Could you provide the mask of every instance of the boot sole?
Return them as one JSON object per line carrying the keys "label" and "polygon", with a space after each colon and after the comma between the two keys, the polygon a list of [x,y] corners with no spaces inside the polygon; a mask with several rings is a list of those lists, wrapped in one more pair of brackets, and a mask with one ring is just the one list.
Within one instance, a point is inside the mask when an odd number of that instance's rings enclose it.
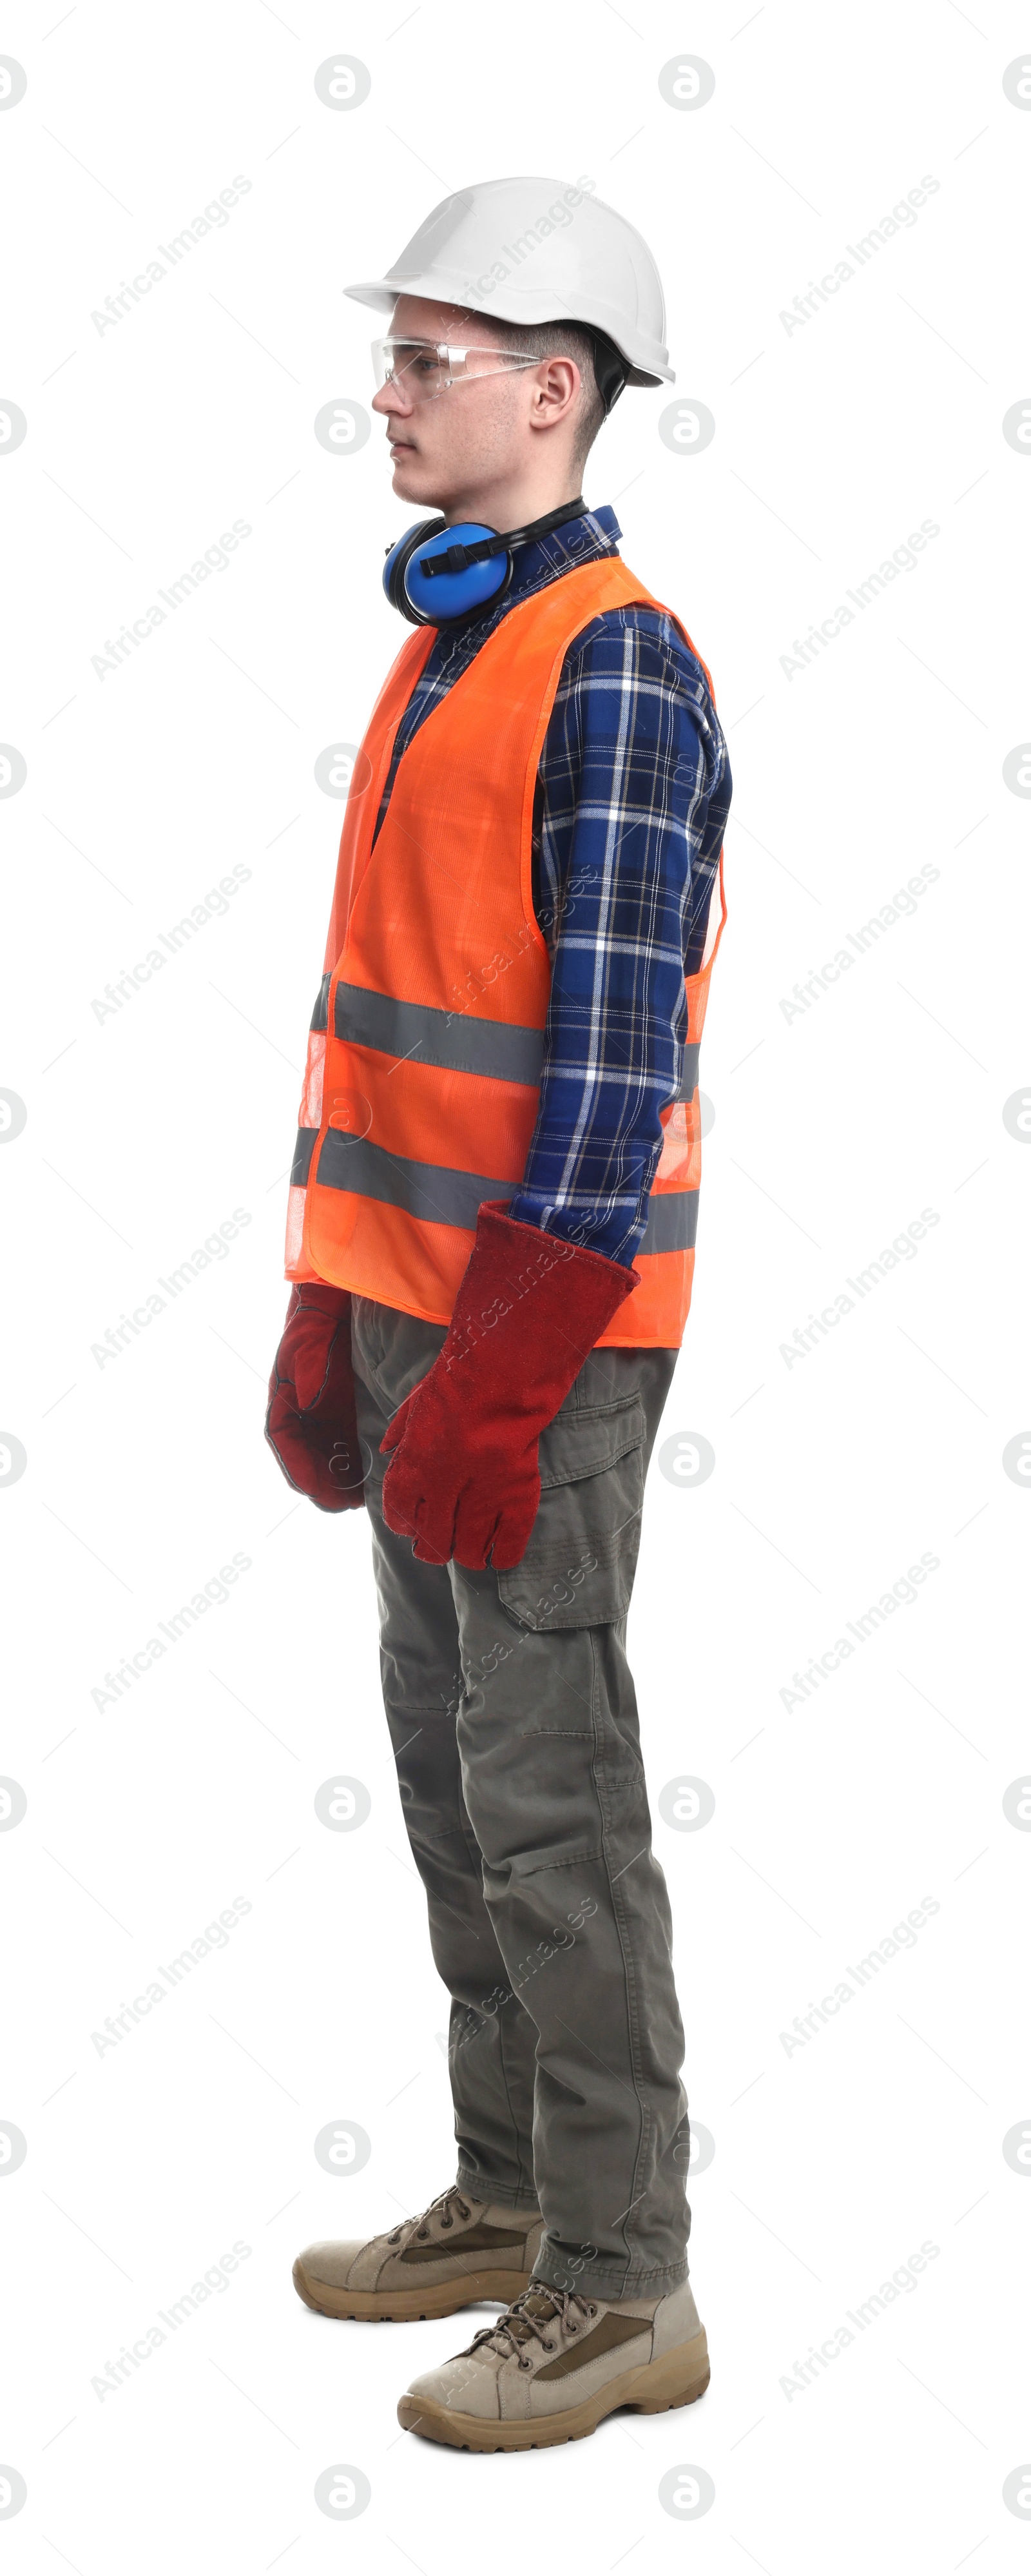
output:
{"label": "boot sole", "polygon": [[321,2315],[352,2321],[394,2322],[443,2318],[474,2302],[489,2301],[508,2307],[530,2286],[530,2271],[487,2271],[466,2274],[422,2288],[363,2291],[312,2280],[304,2271],[299,2257],[293,2267],[293,2284],[304,2303]]}
{"label": "boot sole", "polygon": [[562,2444],[592,2435],[605,2418],[620,2408],[643,2412],[667,2411],[691,2404],[701,2397],[710,2383],[710,2366],[704,2328],[690,2342],[669,2352],[656,2362],[626,2372],[579,2405],[555,2416],[505,2421],[480,2419],[445,2407],[435,2400],[406,2393],[398,2404],[398,2419],[403,2428],[429,2439],[474,2452],[519,2451]]}

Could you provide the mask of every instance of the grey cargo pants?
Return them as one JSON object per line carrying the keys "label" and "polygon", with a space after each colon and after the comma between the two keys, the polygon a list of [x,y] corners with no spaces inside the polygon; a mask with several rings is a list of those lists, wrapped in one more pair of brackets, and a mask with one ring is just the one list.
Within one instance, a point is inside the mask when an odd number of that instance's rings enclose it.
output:
{"label": "grey cargo pants", "polygon": [[663,1873],[650,1848],[650,1820],[624,1629],[638,1551],[645,1472],[677,1356],[675,1349],[593,1351],[540,1444],[542,1498],[525,1558],[507,1573],[422,1564],[383,1521],[380,1440],[389,1419],[438,1354],[445,1329],[355,1295],[351,1329],[360,1434],[372,1456],[366,1484],[380,1612],[382,1683],[408,1837],[427,1895],[433,1959],[451,1998],[449,2052],[460,2182],[478,2197],[510,2207],[537,2199],[546,2223],[536,2276],[605,2299],[663,2295],[686,2278],[688,2121],[680,2075],[684,2038],[672,1974],[670,1909]]}

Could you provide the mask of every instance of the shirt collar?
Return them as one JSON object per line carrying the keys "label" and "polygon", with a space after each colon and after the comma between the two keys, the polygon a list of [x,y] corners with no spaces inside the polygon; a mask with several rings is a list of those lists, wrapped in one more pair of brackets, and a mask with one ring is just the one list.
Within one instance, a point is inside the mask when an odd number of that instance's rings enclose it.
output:
{"label": "shirt collar", "polygon": [[604,503],[595,510],[586,510],[545,535],[518,548],[514,554],[512,579],[505,596],[505,605],[538,589],[580,564],[612,554],[622,533],[614,509]]}

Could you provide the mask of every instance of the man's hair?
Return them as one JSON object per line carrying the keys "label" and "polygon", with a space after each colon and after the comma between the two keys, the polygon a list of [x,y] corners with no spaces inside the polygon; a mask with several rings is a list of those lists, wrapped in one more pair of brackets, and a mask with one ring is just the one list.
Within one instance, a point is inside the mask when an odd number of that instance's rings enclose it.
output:
{"label": "man's hair", "polygon": [[[606,416],[605,404],[598,386],[595,364],[596,340],[603,338],[586,324],[560,319],[535,325],[514,325],[494,315],[472,315],[471,319],[488,322],[499,346],[535,359],[557,356],[570,356],[580,369],[581,383],[577,407],[573,416],[574,432],[571,465],[578,478]],[[605,340],[604,347],[619,364],[617,351]]]}

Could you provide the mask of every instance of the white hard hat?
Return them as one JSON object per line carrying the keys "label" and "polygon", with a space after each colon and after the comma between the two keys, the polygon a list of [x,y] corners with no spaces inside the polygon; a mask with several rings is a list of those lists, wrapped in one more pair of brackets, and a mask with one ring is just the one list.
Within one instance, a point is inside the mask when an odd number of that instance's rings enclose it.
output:
{"label": "white hard hat", "polygon": [[516,177],[479,182],[444,199],[417,230],[384,278],[347,286],[345,294],[366,305],[387,311],[401,294],[452,303],[521,326],[561,319],[584,322],[607,335],[626,364],[626,382],[643,388],[676,381],[665,343],[665,306],[659,274],[645,241],[633,225],[583,187],[548,178]]}

